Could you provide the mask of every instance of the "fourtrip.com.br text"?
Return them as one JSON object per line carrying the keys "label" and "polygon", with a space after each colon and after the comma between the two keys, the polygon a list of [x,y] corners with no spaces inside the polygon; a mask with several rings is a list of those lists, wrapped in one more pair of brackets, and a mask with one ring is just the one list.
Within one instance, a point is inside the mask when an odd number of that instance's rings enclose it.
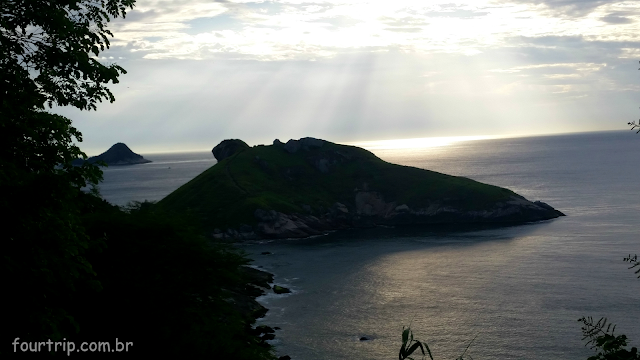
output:
{"label": "fourtrip.com.br text", "polygon": [[53,341],[50,339],[45,342],[20,341],[19,338],[15,338],[12,344],[14,353],[21,352],[57,352],[59,351],[66,352],[68,356],[72,353],[77,352],[98,352],[102,353],[117,352],[128,352],[130,346],[133,347],[133,342],[121,342],[116,337],[114,347],[109,341],[101,342],[83,342],[77,347],[74,341],[66,341],[66,338],[61,341]]}

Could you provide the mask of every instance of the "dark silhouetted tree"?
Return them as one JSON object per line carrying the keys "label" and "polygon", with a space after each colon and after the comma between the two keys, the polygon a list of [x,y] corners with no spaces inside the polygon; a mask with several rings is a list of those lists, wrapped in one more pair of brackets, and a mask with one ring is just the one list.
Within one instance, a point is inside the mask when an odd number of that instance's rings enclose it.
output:
{"label": "dark silhouetted tree", "polygon": [[0,0],[0,205],[2,239],[0,276],[3,296],[0,324],[0,358],[13,353],[13,342],[57,340],[112,341],[119,336],[121,340],[134,341],[134,358],[151,355],[196,358],[273,359],[272,348],[266,341],[274,337],[269,327],[253,328],[256,318],[266,311],[251,299],[257,295],[242,267],[248,260],[225,246],[209,244],[196,227],[179,217],[155,213],[152,204],[141,204],[125,211],[100,199],[96,190],[88,193],[81,189],[97,184],[102,178],[101,168],[88,163],[72,167],[73,159],[86,156],[75,143],[83,140],[68,118],[46,111],[54,106],[70,106],[83,110],[96,110],[97,103],[115,98],[106,85],[116,83],[125,70],[116,64],[104,65],[96,57],[109,46],[107,23],[114,18],[125,17],[127,9],[133,9],[135,0]]}
{"label": "dark silhouetted tree", "polygon": [[124,70],[116,65],[104,65],[95,57],[109,46],[107,24],[112,18],[124,17],[126,9],[134,6],[134,0],[76,0],[56,1],[34,0],[1,0],[0,5],[0,193],[0,214],[2,234],[2,264],[0,274],[3,297],[2,320],[2,341],[16,337],[27,339],[59,338],[75,331],[77,326],[67,300],[80,287],[100,288],[93,269],[84,256],[86,250],[96,244],[85,233],[79,217],[88,195],[79,190],[85,186],[98,183],[102,176],[99,167],[87,164],[77,168],[70,164],[73,159],[87,156],[74,144],[83,140],[68,118],[46,111],[46,105],[72,106],[82,110],[95,110],[97,102],[115,99],[105,85],[116,82]]}

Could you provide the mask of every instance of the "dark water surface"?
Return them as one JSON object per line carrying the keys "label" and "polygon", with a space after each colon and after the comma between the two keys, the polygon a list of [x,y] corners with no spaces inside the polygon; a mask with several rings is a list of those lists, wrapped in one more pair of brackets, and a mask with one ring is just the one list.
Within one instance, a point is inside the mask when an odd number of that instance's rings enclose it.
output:
{"label": "dark water surface", "polygon": [[104,181],[99,185],[100,192],[106,200],[116,205],[124,205],[132,201],[158,201],[216,163],[216,161],[211,152],[187,152],[183,153],[155,154],[143,154],[144,158],[153,161],[145,164],[121,166],[112,166],[103,169]]}
{"label": "dark water surface", "polygon": [[[375,150],[376,155],[387,161],[465,177],[511,189],[531,200],[543,200],[568,215],[555,220],[506,228],[422,227],[382,228],[340,231],[326,236],[302,240],[284,240],[243,245],[243,249],[255,259],[254,264],[275,273],[277,283],[293,290],[289,295],[268,295],[260,299],[270,310],[261,323],[280,327],[275,343],[280,354],[288,354],[294,359],[395,359],[398,353],[402,326],[411,323],[415,336],[428,343],[436,359],[456,359],[477,334],[467,354],[476,359],[586,359],[593,352],[584,346],[578,320],[581,316],[607,317],[617,325],[617,333],[625,333],[633,346],[640,345],[640,281],[621,259],[628,254],[640,253],[640,190],[636,185],[640,177],[640,136],[627,131],[460,142],[446,147],[417,150]],[[209,153],[187,155],[171,164],[152,163],[129,168],[107,170],[102,191],[108,200],[121,204],[129,200],[159,199],[215,162]],[[361,335],[374,340],[360,342]]]}

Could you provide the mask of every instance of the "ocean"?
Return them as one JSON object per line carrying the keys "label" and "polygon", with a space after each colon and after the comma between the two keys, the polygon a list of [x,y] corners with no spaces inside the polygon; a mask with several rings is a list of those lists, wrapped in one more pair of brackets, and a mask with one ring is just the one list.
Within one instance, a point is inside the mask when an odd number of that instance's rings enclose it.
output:
{"label": "ocean", "polygon": [[153,161],[150,163],[125,166],[115,166],[103,168],[103,180],[98,187],[100,192],[104,199],[115,205],[124,206],[131,202],[158,201],[216,163],[216,161],[211,152],[179,152],[175,153],[164,153],[142,154],[144,158]]}
{"label": "ocean", "polygon": [[[275,273],[275,283],[292,289],[292,294],[263,296],[259,299],[270,311],[259,323],[279,327],[274,342],[279,355],[288,354],[293,359],[394,359],[398,354],[403,326],[410,325],[416,338],[427,343],[436,359],[455,359],[465,351],[474,359],[584,359],[593,354],[582,338],[580,317],[607,318],[616,325],[616,334],[627,334],[630,345],[640,346],[640,281],[622,258],[640,252],[640,188],[636,185],[640,179],[640,136],[627,130],[563,135],[464,141],[433,148],[372,150],[385,161],[466,177],[510,189],[532,200],[542,200],[568,215],[554,220],[509,227],[407,227],[346,230],[308,239],[265,241],[239,245],[253,260],[253,266]],[[129,201],[159,200],[216,162],[210,152],[171,154],[142,154],[154,163],[106,169],[101,191],[106,200],[122,206]]]}

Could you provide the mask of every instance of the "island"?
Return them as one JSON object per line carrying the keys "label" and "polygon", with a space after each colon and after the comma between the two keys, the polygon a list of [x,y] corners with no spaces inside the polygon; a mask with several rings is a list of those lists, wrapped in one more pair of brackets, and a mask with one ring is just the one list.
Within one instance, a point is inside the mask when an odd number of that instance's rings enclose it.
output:
{"label": "island", "polygon": [[319,139],[308,137],[283,143],[277,139],[270,145],[249,146],[241,140],[233,139],[223,141],[212,150],[218,162],[209,169],[168,195],[157,204],[161,208],[182,213],[187,212],[198,217],[214,238],[237,240],[272,238],[301,238],[325,233],[330,230],[358,227],[371,227],[381,225],[471,223],[517,224],[551,219],[565,215],[542,201],[530,201],[508,189],[482,183],[466,178],[385,162],[367,150],[353,146],[342,145]]}
{"label": "island", "polygon": [[109,166],[116,165],[129,165],[149,163],[152,162],[144,158],[140,155],[135,153],[124,143],[116,143],[105,152],[97,156],[89,157],[87,160],[79,159],[74,160],[72,164],[77,166],[82,165],[85,161],[91,164],[101,160]]}

